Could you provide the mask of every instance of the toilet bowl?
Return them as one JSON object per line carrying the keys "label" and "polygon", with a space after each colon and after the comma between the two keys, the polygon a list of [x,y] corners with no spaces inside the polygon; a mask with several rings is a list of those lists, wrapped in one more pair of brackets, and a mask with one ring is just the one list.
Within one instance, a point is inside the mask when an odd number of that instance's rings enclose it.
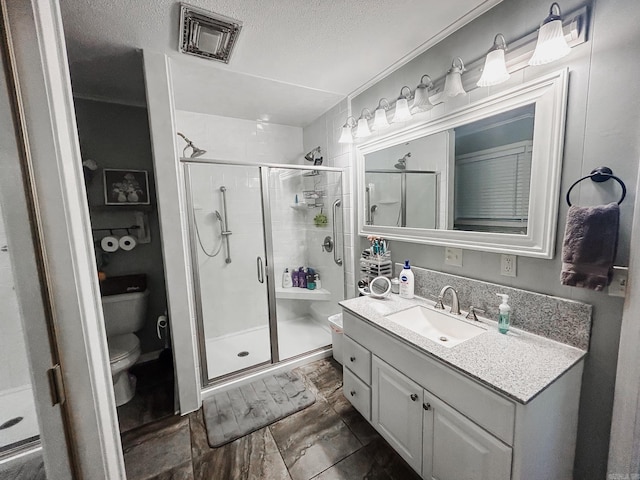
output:
{"label": "toilet bowl", "polygon": [[135,376],[129,373],[129,369],[136,363],[140,356],[141,352],[139,339],[133,332],[140,330],[145,322],[149,290],[143,292],[127,293],[102,297],[103,310],[114,390],[116,405],[120,406],[130,401],[135,394],[136,382]]}

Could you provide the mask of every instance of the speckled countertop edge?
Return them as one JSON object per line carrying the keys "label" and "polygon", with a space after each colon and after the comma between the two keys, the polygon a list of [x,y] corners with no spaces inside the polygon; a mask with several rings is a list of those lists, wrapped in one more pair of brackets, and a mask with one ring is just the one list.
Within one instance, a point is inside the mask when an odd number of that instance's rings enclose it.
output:
{"label": "speckled countertop edge", "polygon": [[480,325],[486,327],[488,331],[451,348],[442,346],[390,320],[386,316],[417,305],[433,306],[433,302],[417,297],[413,299],[404,299],[395,294],[382,299],[375,299],[368,297],[359,297],[339,302],[342,307],[372,324],[388,332],[408,345],[470,376],[496,391],[522,404],[526,404],[585,356],[587,352],[583,350],[514,328],[504,335],[497,332],[497,323],[483,318]]}

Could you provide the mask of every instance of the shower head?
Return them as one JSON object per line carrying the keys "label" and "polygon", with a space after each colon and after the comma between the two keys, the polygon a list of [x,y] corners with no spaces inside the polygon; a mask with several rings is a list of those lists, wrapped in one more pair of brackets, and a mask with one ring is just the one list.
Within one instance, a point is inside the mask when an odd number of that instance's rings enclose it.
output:
{"label": "shower head", "polygon": [[316,158],[316,153],[319,154],[321,153],[321,148],[322,147],[318,146],[306,154],[304,157],[308,162],[312,162],[315,166],[323,164],[322,163],[323,158],[321,157]]}
{"label": "shower head", "polygon": [[183,149],[183,157],[187,157],[186,152],[190,147],[192,151],[190,158],[194,158],[199,157],[206,153],[206,150],[200,149],[194,145],[192,141],[188,139],[185,135],[180,132],[177,132],[177,135],[183,138],[188,145]]}
{"label": "shower head", "polygon": [[405,156],[398,160],[396,164],[393,166],[397,169],[404,170],[406,169],[406,166],[407,158],[412,156],[410,152],[406,154],[405,155]]}

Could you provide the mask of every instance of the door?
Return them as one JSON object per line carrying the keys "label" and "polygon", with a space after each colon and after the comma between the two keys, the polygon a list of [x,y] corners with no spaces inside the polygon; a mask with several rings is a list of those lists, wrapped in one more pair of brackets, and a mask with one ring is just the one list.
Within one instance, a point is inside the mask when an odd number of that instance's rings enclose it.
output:
{"label": "door", "polygon": [[272,362],[271,335],[268,290],[263,211],[261,168],[257,166],[186,163],[188,212],[196,299],[201,334],[200,339],[206,375],[205,383],[242,371]]}
{"label": "door", "polygon": [[373,356],[372,367],[372,417],[373,425],[390,444],[407,462],[416,472],[421,472],[422,466],[422,399],[423,389],[416,383],[375,356]]}
{"label": "door", "polygon": [[[0,81],[0,156],[3,169],[0,184],[7,250],[1,254],[8,255],[29,366],[29,382],[32,389],[46,475],[49,479],[88,478],[125,478],[101,308],[83,176],[59,4],[54,0],[27,0],[20,2],[0,0],[0,40],[3,66]],[[11,356],[18,359],[20,337],[14,329]],[[50,382],[56,380],[58,396],[53,397]],[[25,418],[2,431],[26,425]],[[60,365],[55,376],[48,374],[54,365]],[[6,271],[1,274],[5,281],[9,275]]]}
{"label": "door", "polygon": [[431,480],[508,480],[511,476],[511,466],[512,452],[511,448],[441,401],[425,390],[423,404],[424,419],[423,424],[423,478]]}
{"label": "door", "polygon": [[[279,360],[284,360],[329,346],[332,342],[330,330],[327,319],[331,315],[340,312],[338,302],[344,299],[343,245],[342,180],[340,171],[264,167],[268,172],[268,209],[267,232],[272,254],[270,259],[275,287],[275,302],[277,323]],[[304,282],[296,282],[302,276]],[[293,275],[297,276],[294,283]]]}

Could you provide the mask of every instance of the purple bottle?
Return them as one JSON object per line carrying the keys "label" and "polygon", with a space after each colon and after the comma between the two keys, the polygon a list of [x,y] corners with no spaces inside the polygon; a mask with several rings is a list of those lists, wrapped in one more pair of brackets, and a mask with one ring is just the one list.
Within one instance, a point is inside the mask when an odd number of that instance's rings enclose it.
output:
{"label": "purple bottle", "polygon": [[292,279],[292,286],[295,287],[299,287],[299,278],[298,271],[294,268],[291,273]]}
{"label": "purple bottle", "polygon": [[304,270],[304,267],[300,267],[298,273],[298,286],[301,288],[306,288],[307,286],[306,278],[306,274]]}

